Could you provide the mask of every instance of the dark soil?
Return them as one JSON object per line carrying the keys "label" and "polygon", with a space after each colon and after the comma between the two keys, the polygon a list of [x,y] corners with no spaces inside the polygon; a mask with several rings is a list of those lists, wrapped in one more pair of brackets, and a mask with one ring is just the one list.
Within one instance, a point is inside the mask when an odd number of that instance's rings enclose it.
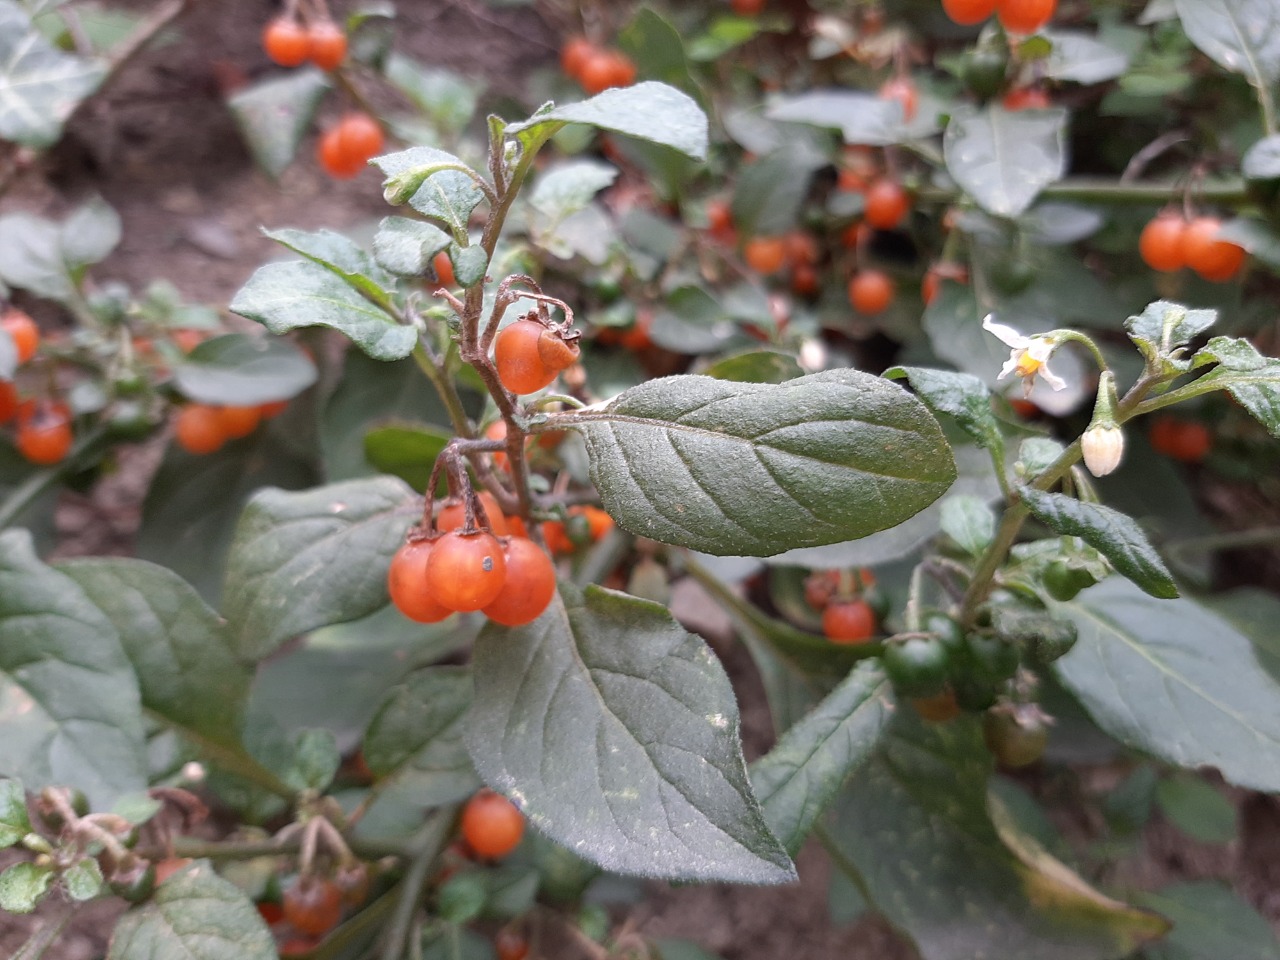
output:
{"label": "dark soil", "polygon": [[[222,101],[222,89],[240,73],[252,77],[269,69],[259,47],[259,30],[277,6],[266,0],[195,0],[175,42],[145,52],[77,117],[62,145],[14,184],[3,207],[59,216],[93,192],[99,192],[124,218],[124,241],[93,276],[127,282],[138,290],[156,278],[169,278],[189,300],[224,305],[257,266],[277,253],[259,232],[260,225],[345,229],[386,214],[373,172],[346,183],[325,179],[310,158],[311,144],[277,184],[253,167]],[[801,884],[781,889],[651,887],[650,895],[623,918],[647,936],[692,939],[731,960],[861,960],[910,960],[914,953],[876,918],[837,928],[828,920],[825,889],[829,864],[821,850],[811,846],[800,855]],[[397,43],[420,60],[489,79],[491,89],[516,93],[527,64],[552,57],[560,30],[529,8],[490,8],[478,0],[403,0]],[[1199,846],[1158,821],[1147,831],[1143,855],[1109,880],[1151,888],[1183,878],[1222,878],[1274,920],[1280,917],[1280,806],[1271,798],[1238,792],[1243,839],[1224,847]],[[137,527],[139,506],[160,447],[155,445],[125,451],[118,469],[86,497],[66,495],[58,516],[62,555],[127,553]],[[684,612],[713,640],[735,683],[742,706],[744,737],[749,758],[766,751],[773,738],[762,688],[745,650],[733,640],[713,603],[695,593],[681,601]],[[119,903],[103,902],[80,911],[49,955],[50,960],[86,960],[101,954]],[[32,919],[0,917],[0,956],[12,956],[37,924],[58,917],[65,905],[50,902]],[[1059,827],[1081,843],[1091,839],[1098,825],[1068,817]],[[1083,782],[1109,771],[1075,770]],[[1226,515],[1238,501],[1223,493]],[[45,311],[41,321],[56,324],[61,319]]]}

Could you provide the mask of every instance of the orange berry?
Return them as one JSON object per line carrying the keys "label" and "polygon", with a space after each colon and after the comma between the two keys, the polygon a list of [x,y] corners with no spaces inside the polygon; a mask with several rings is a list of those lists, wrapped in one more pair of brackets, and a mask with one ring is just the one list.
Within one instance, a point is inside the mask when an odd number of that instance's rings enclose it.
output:
{"label": "orange berry", "polygon": [[587,62],[597,51],[597,47],[584,36],[577,35],[569,38],[562,48],[560,60],[562,71],[572,79],[579,80],[584,66]]}
{"label": "orange berry", "polygon": [[43,466],[51,466],[64,460],[73,445],[74,437],[70,420],[70,411],[65,404],[55,401],[29,401],[20,405],[17,413],[18,421],[16,445],[19,452],[27,461]]}
{"label": "orange berry", "polygon": [[793,268],[791,276],[791,287],[793,292],[800,296],[808,297],[816,295],[820,288],[820,281],[817,269],[807,264],[799,264]]}
{"label": "orange berry", "polygon": [[11,381],[0,381],[0,424],[6,423],[12,419],[19,409],[19,399],[16,387]]}
{"label": "orange berry", "polygon": [[935,264],[929,268],[922,281],[921,293],[924,303],[928,305],[934,302],[940,290],[942,280],[946,279],[964,285],[968,283],[968,273],[965,268],[956,264],[942,262]]}
{"label": "orange berry", "polygon": [[928,722],[937,724],[949,722],[959,716],[962,712],[956,700],[954,692],[945,689],[943,692],[932,697],[911,699],[910,703],[920,717]]}
{"label": "orange berry", "polygon": [[507,626],[520,626],[536,620],[546,609],[555,593],[555,569],[548,554],[529,539],[512,537],[505,546],[506,579],[496,599],[482,608],[482,612],[491,620]]}
{"label": "orange berry", "polygon": [[423,539],[406,542],[393,557],[388,570],[388,590],[392,602],[400,612],[410,620],[423,623],[439,622],[449,616],[452,611],[437,602],[427,584],[426,566],[432,550],[433,541]]}
{"label": "orange berry", "polygon": [[269,21],[263,31],[262,40],[264,50],[270,59],[281,66],[296,67],[306,61],[310,52],[310,37],[308,31],[295,19],[288,17],[279,17]]}
{"label": "orange berry", "polygon": [[1179,213],[1162,213],[1146,224],[1139,238],[1139,252],[1145,263],[1153,269],[1166,272],[1177,271],[1186,265],[1186,256],[1184,248],[1184,240],[1188,224]]}
{"label": "orange berry", "polygon": [[39,329],[30,316],[19,310],[11,308],[0,318],[0,328],[9,335],[15,347],[18,363],[23,364],[30,360],[37,351],[40,340]]}
{"label": "orange berry", "polygon": [[259,408],[260,415],[262,419],[271,419],[281,414],[288,408],[289,400],[281,400],[262,404]]}
{"label": "orange berry", "polygon": [[347,58],[348,42],[345,32],[331,20],[324,20],[312,24],[308,32],[310,48],[309,55],[312,62],[325,71],[333,71]]}
{"label": "orange berry", "polygon": [[302,877],[284,891],[282,898],[282,910],[285,920],[303,935],[321,936],[338,925],[342,912],[342,891],[336,884],[329,880],[312,877]]}
{"label": "orange berry", "polygon": [[495,938],[495,949],[498,960],[525,960],[528,954],[529,948],[527,940],[517,932],[507,929],[502,929]]}
{"label": "orange berry", "polygon": [[998,0],[996,13],[1001,24],[1008,32],[1025,35],[1035,33],[1043,27],[1051,20],[1056,8],[1057,0]]}
{"label": "orange berry", "polygon": [[1050,97],[1046,91],[1038,87],[1023,87],[1011,89],[1005,93],[1001,101],[1002,106],[1006,111],[1015,112],[1025,110],[1049,108],[1052,104]]}
{"label": "orange berry", "polygon": [[1173,459],[1189,463],[1198,463],[1206,457],[1213,445],[1213,435],[1204,424],[1194,421],[1187,421],[1169,416],[1156,417],[1151,426],[1149,436],[1152,447],[1158,452]]}
{"label": "orange berry", "polygon": [[653,345],[649,332],[654,321],[654,315],[652,311],[642,309],[637,311],[636,319],[632,326],[623,333],[620,339],[621,346],[633,351],[645,350]]}
{"label": "orange berry", "polygon": [[1234,242],[1216,239],[1222,227],[1221,221],[1214,217],[1201,216],[1191,221],[1183,234],[1181,248],[1186,264],[1207,280],[1222,282],[1234,276],[1242,266],[1246,258],[1246,251]]}
{"label": "orange berry", "polygon": [[463,838],[474,853],[483,858],[494,859],[506,856],[518,846],[524,831],[524,817],[510,801],[491,790],[486,789],[475,794],[465,805],[461,819],[461,830]]}
{"label": "orange berry", "polygon": [[878,229],[892,229],[898,226],[910,211],[910,200],[905,190],[893,180],[882,178],[871,185],[866,192],[866,204],[864,214],[867,223]]}
{"label": "orange berry", "polygon": [[707,203],[705,210],[708,222],[709,232],[718,239],[722,239],[732,234],[734,227],[731,206],[729,202],[723,199],[713,199]]}
{"label": "orange berry", "polygon": [[861,313],[869,315],[878,314],[887,308],[893,301],[895,294],[894,284],[888,275],[879,270],[869,269],[856,273],[849,283],[848,293],[851,304]]}
{"label": "orange berry", "polygon": [[559,521],[545,521],[541,526],[542,537],[548,548],[554,555],[573,553],[577,547],[568,536],[563,523]]}
{"label": "orange berry", "polygon": [[222,425],[224,436],[229,439],[237,439],[247,436],[256,429],[262,417],[261,408],[256,406],[243,406],[231,407],[223,406],[216,409]]}
{"label": "orange berry", "polygon": [[210,454],[220,449],[226,441],[227,437],[221,414],[217,408],[201,404],[190,404],[180,409],[175,422],[175,437],[177,444],[189,453],[196,455]]}
{"label": "orange berry", "polygon": [[777,272],[786,263],[786,243],[781,237],[754,237],[745,244],[743,252],[744,258],[749,267],[756,272],[765,275]]}
{"label": "orange berry", "polygon": [[876,626],[874,613],[868,604],[860,600],[848,602],[832,602],[825,609],[822,620],[824,633],[832,642],[844,644],[855,644],[867,642],[874,636]]}
{"label": "orange berry", "polygon": [[494,343],[494,362],[502,385],[515,394],[530,394],[545,388],[555,379],[559,371],[548,366],[541,355],[540,341],[547,329],[541,322],[531,319],[521,319],[502,329]]}
{"label": "orange berry", "polygon": [[992,16],[995,12],[997,4],[996,0],[942,0],[942,6],[945,14],[954,22],[961,25],[973,25],[983,22]]}
{"label": "orange berry", "polygon": [[[507,429],[505,421],[499,419],[486,428],[484,435],[487,440],[505,440]],[[495,468],[503,470],[509,470],[509,462],[507,454],[501,451],[495,451],[491,454]]]}
{"label": "orange berry", "polygon": [[343,144],[341,129],[336,126],[323,132],[317,144],[317,158],[320,165],[327,174],[335,179],[350,179],[356,176],[361,170],[364,163],[348,153]]}
{"label": "orange berry", "polygon": [[432,262],[439,284],[445,287],[452,287],[457,285],[452,263],[447,251],[441,250],[435,256]]}
{"label": "orange berry", "polygon": [[435,541],[427,562],[426,571],[428,586],[434,597],[445,607],[462,612],[478,610],[492,603],[501,592],[506,574],[504,554],[498,541],[492,534],[454,531],[445,534]]}
{"label": "orange berry", "polygon": [[636,73],[635,68],[629,59],[619,51],[608,49],[594,51],[582,64],[578,77],[579,82],[587,93],[593,95],[598,94],[609,88],[627,86],[634,82]]}

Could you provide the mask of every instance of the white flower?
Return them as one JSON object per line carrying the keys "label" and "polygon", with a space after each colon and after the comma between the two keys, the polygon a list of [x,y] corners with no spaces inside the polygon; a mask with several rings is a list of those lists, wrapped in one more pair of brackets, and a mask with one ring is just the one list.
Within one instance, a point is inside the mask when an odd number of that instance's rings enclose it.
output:
{"label": "white flower", "polygon": [[1012,349],[1010,357],[1002,369],[998,379],[1004,379],[1015,374],[1023,378],[1028,392],[1036,375],[1040,377],[1056,392],[1067,388],[1067,382],[1048,369],[1048,361],[1057,344],[1054,339],[1042,336],[1025,336],[1013,328],[996,322],[991,314],[983,320],[982,327]]}
{"label": "white flower", "polygon": [[1124,435],[1122,430],[1116,423],[1101,423],[1095,421],[1081,437],[1081,446],[1085,465],[1095,477],[1101,477],[1111,473],[1119,466],[1124,452]]}

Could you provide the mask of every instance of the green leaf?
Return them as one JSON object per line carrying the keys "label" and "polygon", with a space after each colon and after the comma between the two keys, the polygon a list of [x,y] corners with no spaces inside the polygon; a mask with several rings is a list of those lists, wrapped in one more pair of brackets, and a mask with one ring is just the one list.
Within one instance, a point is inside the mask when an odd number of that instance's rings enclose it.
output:
{"label": "green leaf", "polygon": [[891,527],[916,514],[944,493],[956,477],[953,457],[937,423],[918,400],[886,381],[848,368],[798,378],[780,385],[739,384],[694,375],[655,379],[623,393],[600,410],[565,418],[566,424],[583,432],[591,459],[591,475],[607,509],[619,524],[633,533],[717,555],[772,555],[791,548],[849,540]]}
{"label": "green leaf", "polygon": [[1163,814],[1182,832],[1203,843],[1226,844],[1237,836],[1237,818],[1235,805],[1209,784],[1194,776],[1183,775],[1161,780],[1155,791],[1155,798]]}
{"label": "green leaf", "polygon": [[781,383],[803,376],[803,370],[792,355],[775,350],[761,349],[736,354],[714,362],[701,372],[706,376],[735,382],[756,383]]}
{"label": "green leaf", "polygon": [[1146,892],[1135,895],[1138,902],[1172,921],[1174,927],[1163,940],[1144,949],[1144,957],[1152,960],[1280,960],[1280,947],[1267,920],[1228,888],[1217,882],[1202,881],[1172,885],[1157,892]]}
{"label": "green leaf", "polygon": [[1227,369],[1234,371],[1249,371],[1260,370],[1268,365],[1269,359],[1261,354],[1251,342],[1243,338],[1219,336],[1213,338],[1192,356],[1191,367],[1195,369],[1212,364],[1218,364]]}
{"label": "green leaf", "polygon": [[669,146],[699,161],[706,160],[708,137],[707,117],[695,101],[686,94],[663,83],[646,81],[623,88],[613,88],[581,102],[541,110],[527,120],[506,126],[506,134],[511,137],[522,133],[543,139],[552,135],[567,123],[579,123]]}
{"label": "green leaf", "polygon": [[425,493],[435,461],[452,436],[441,430],[413,425],[392,424],[371,430],[364,437],[365,457],[377,470],[400,478],[418,493]]}
{"label": "green leaf", "polygon": [[0,849],[9,847],[17,843],[32,830],[26,806],[25,792],[22,784],[19,780],[8,778],[0,778]]}
{"label": "green leaf", "polygon": [[86,856],[62,873],[62,884],[71,900],[87,901],[101,894],[104,883],[103,875],[97,860]]}
{"label": "green leaf", "polygon": [[74,289],[65,263],[62,257],[62,241],[60,227],[52,221],[26,213],[19,212],[0,216],[0,281],[9,286],[26,290],[38,296],[65,302],[73,295]]}
{"label": "green leaf", "polygon": [[628,24],[619,31],[617,41],[619,48],[630,57],[644,76],[657,80],[683,91],[702,103],[704,98],[690,71],[682,34],[668,21],[648,7],[641,7]]}
{"label": "green leaf", "polygon": [[230,647],[225,626],[188,583],[168,570],[143,561],[123,558],[72,559],[58,564],[56,569],[71,578],[113,625],[136,674],[143,706],[183,731],[190,731],[198,739],[238,747],[241,718],[252,676]]}
{"label": "green leaf", "polygon": [[278,178],[293,160],[303,138],[309,130],[318,107],[331,86],[326,75],[317,69],[306,67],[243,89],[228,99],[228,106],[255,161],[271,178]]}
{"label": "green leaf", "polygon": [[860,879],[873,904],[894,926],[912,936],[923,960],[972,960],[976,957],[1033,957],[1037,960],[1105,960],[1124,955],[1168,928],[1161,919],[1102,895],[1018,828],[998,801],[989,800],[988,781],[992,762],[973,717],[931,727],[904,714],[890,728],[875,757],[857,772],[839,803],[829,836],[835,866]]}
{"label": "green leaf", "polygon": [[66,264],[77,267],[97,263],[104,259],[120,242],[122,229],[120,217],[114,209],[100,198],[94,198],[73,211],[61,225],[61,240],[60,244],[63,260]]}
{"label": "green leaf", "polygon": [[828,164],[827,159],[800,140],[794,143],[785,143],[757,161],[744,165],[739,172],[732,200],[733,221],[746,236],[755,236],[781,234],[795,226],[801,206],[808,195],[810,183],[815,172]]}
{"label": "green leaf", "polygon": [[390,301],[389,289],[394,286],[395,280],[382,269],[372,257],[346,236],[327,229],[309,232],[286,228],[273,231],[263,229],[264,235],[314,263],[324,267],[342,279],[354,289],[379,305],[387,305]]}
{"label": "green leaf", "polygon": [[1004,217],[1016,217],[1027,210],[1044,187],[1062,178],[1066,171],[1066,110],[1007,111],[996,104],[981,110],[963,106],[956,109],[945,131],[944,152],[947,170],[961,188],[989,213]]}
{"label": "green leaf", "polygon": [[417,342],[417,331],[411,326],[398,324],[391,316],[327,269],[309,261],[290,261],[264,264],[235,295],[229,307],[231,311],[261,323],[274,333],[281,334],[303,327],[322,326],[340,330],[371,357],[381,360],[394,360],[409,356]]}
{"label": "green leaf", "polygon": [[234,885],[218,876],[207,862],[201,862],[169,878],[158,887],[150,900],[124,914],[117,923],[108,948],[107,960],[276,960],[275,941],[251,900]]}
{"label": "green leaf", "polygon": [[1243,158],[1241,167],[1243,175],[1249,179],[1267,180],[1280,177],[1280,135],[1270,135],[1256,142],[1247,150]]}
{"label": "green leaf", "polygon": [[138,687],[114,626],[69,577],[38,561],[26,531],[11,530],[0,535],[0,679],[0,766],[0,770],[35,787],[56,783],[77,785],[99,809],[120,795],[145,787],[144,747]]}
{"label": "green leaf", "polygon": [[1190,600],[1153,600],[1124,579],[1112,578],[1082,592],[1074,601],[1052,607],[1075,622],[1080,636],[1073,650],[1054,665],[1058,675],[1103,730],[1122,742],[1183,767],[1215,766],[1230,783],[1266,791],[1280,790],[1280,684],[1260,668],[1251,642],[1225,621]]}
{"label": "green leaf", "polygon": [[[1212,309],[1191,309],[1179,304],[1166,301],[1157,301],[1148,305],[1140,315],[1130,316],[1125,322],[1125,327],[1131,339],[1149,361],[1165,364],[1178,362],[1183,347],[1213,326],[1217,319],[1217,311]],[[1170,372],[1185,368],[1185,364],[1167,367]]]}
{"label": "green leaf", "polygon": [[436,254],[450,245],[451,237],[434,225],[402,217],[386,217],[381,221],[373,242],[374,255],[379,265],[390,272],[404,276],[414,276],[424,273]]}
{"label": "green leaf", "polygon": [[249,406],[291,399],[312,385],[317,379],[317,368],[308,356],[288,341],[260,336],[229,334],[203,341],[174,368],[174,384],[186,397],[199,403],[234,406]]}
{"label": "green leaf", "polygon": [[1255,87],[1265,87],[1280,78],[1280,29],[1271,0],[1176,0],[1176,9],[1186,35],[1200,50],[1225,69],[1242,74]]}
{"label": "green leaf", "polygon": [[48,892],[55,875],[52,866],[41,866],[31,862],[24,861],[15,864],[0,872],[0,909],[15,914],[25,914],[33,912],[40,901]]}
{"label": "green leaf", "polygon": [[228,622],[232,646],[241,658],[258,662],[291,637],[325,625],[347,621],[375,612],[388,602],[385,572],[417,510],[409,491],[400,480],[384,477],[330,485],[296,493],[267,488],[252,497],[237,526],[228,562],[222,612]]}
{"label": "green leaf", "polygon": [[1275,624],[1280,622],[1280,598],[1269,592],[1256,588],[1237,588],[1237,589],[1212,596],[1204,601],[1206,606],[1229,621],[1253,642],[1258,660],[1265,670],[1280,683],[1280,635],[1274,629]]}
{"label": "green leaf", "polygon": [[400,53],[393,52],[388,58],[385,70],[386,79],[408,97],[412,103],[444,134],[456,134],[463,130],[474,115],[480,91],[474,81],[466,79],[447,69],[425,67],[417,61]]}
{"label": "green leaf", "polygon": [[884,375],[891,379],[906,379],[920,399],[936,414],[944,414],[954,418],[959,426],[981,447],[1002,454],[1004,441],[992,408],[990,391],[982,379],[968,374],[928,368],[898,366],[887,370]]}
{"label": "green leaf", "polygon": [[0,0],[0,139],[39,149],[52,146],[61,136],[63,124],[80,101],[96,90],[106,73],[106,65],[61,52],[41,36],[20,6],[12,0]]}
{"label": "green leaf", "polygon": [[996,520],[994,512],[984,499],[971,495],[958,495],[944,498],[941,502],[941,530],[973,557],[981,556],[994,539]]}
{"label": "green leaf", "polygon": [[769,119],[791,123],[800,123],[840,130],[845,143],[872,146],[886,146],[933,133],[937,128],[924,104],[917,112],[917,121],[904,125],[902,109],[898,103],[867,92],[836,89],[812,91],[775,100],[764,113]]}
{"label": "green leaf", "polygon": [[751,780],[763,813],[771,829],[792,855],[796,854],[813,826],[835,799],[846,780],[870,755],[894,711],[890,687],[877,663],[863,662],[852,671],[846,680],[800,721],[789,728],[771,751],[751,765]]}
{"label": "green leaf", "polygon": [[515,799],[534,826],[587,860],[613,872],[679,879],[761,883],[788,882],[796,877],[790,859],[768,829],[750,789],[739,740],[739,715],[729,682],[707,645],[681,628],[662,606],[591,586],[583,592],[562,583],[559,599],[532,625],[510,629],[491,624],[481,632],[474,649],[475,701],[466,729],[467,744],[480,775],[491,785]]}
{"label": "green leaf", "polygon": [[1059,81],[1071,81],[1088,85],[1100,83],[1121,76],[1129,67],[1129,57],[1125,52],[1084,33],[1062,30],[1046,30],[1041,33],[1052,45],[1052,49],[1044,64],[1044,77]]}
{"label": "green leaf", "polygon": [[1056,532],[1068,536],[1078,536],[1106,556],[1118,571],[1154,597],[1169,599],[1178,596],[1178,589],[1164,563],[1135,521],[1125,514],[1103,505],[1083,502],[1060,493],[1047,493],[1031,487],[1023,487],[1020,491],[1021,498],[1035,517]]}
{"label": "green leaf", "polygon": [[1228,361],[1196,381],[1197,388],[1224,389],[1275,437],[1280,438],[1280,360],[1268,357],[1263,366],[1248,370],[1232,369],[1231,365],[1237,363],[1247,363],[1249,359],[1240,352],[1234,352]]}
{"label": "green leaf", "polygon": [[559,165],[541,176],[529,197],[530,206],[541,215],[541,230],[549,230],[565,219],[585,208],[595,195],[612,184],[619,174],[618,169],[610,164],[592,160],[578,160]]}
{"label": "green leaf", "polygon": [[383,172],[385,193],[388,201],[395,204],[408,202],[413,209],[444,224],[456,238],[465,238],[472,211],[485,199],[484,194],[471,175],[457,168],[466,166],[457,156],[432,147],[420,146],[375,158],[371,161]]}
{"label": "green leaf", "polygon": [[488,268],[488,255],[482,246],[477,244],[471,246],[453,249],[452,258],[455,276],[458,284],[464,287],[471,287],[483,280]]}

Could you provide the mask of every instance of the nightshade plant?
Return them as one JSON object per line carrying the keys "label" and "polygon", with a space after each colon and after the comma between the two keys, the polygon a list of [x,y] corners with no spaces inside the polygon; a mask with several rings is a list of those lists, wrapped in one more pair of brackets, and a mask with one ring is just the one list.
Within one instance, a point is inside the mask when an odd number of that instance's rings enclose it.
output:
{"label": "nightshade plant", "polygon": [[[1232,785],[1280,791],[1280,686],[1243,631],[1190,598],[1136,519],[1102,502],[1096,480],[1122,465],[1141,417],[1218,392],[1280,435],[1280,365],[1241,336],[1215,335],[1216,312],[1159,298],[1123,321],[1124,345],[1018,312],[1018,293],[983,290],[1003,230],[1052,236],[1093,218],[1032,205],[1052,187],[1106,201],[1109,190],[1065,181],[1065,111],[958,103],[951,112],[848,89],[778,97],[766,113],[792,130],[840,130],[845,146],[909,148],[943,186],[919,184],[916,203],[963,205],[961,231],[974,236],[974,284],[946,270],[922,320],[936,357],[960,369],[901,363],[878,375],[787,355],[777,324],[770,349],[741,350],[700,370],[626,384],[578,343],[593,328],[547,265],[546,252],[588,258],[596,195],[615,175],[587,159],[539,167],[546,145],[601,131],[677,180],[709,157],[708,116],[677,79],[613,88],[580,102],[548,103],[519,123],[488,117],[483,162],[427,145],[375,157],[391,213],[366,247],[335,231],[269,230],[290,257],[262,265],[230,302],[232,312],[324,351],[312,328],[336,330],[355,346],[331,401],[363,443],[349,476],[264,478],[234,526],[222,571],[180,556],[217,518],[152,559],[41,560],[27,530],[0,531],[0,842],[31,854],[0,874],[0,908],[24,913],[56,889],[77,902],[110,890],[135,902],[115,927],[109,960],[198,956],[275,957],[278,945],[255,905],[279,900],[315,957],[402,957],[445,948],[475,919],[521,922],[537,897],[575,902],[600,872],[691,882],[792,883],[800,845],[816,835],[845,881],[932,960],[1014,955],[1069,960],[1125,956],[1166,935],[1188,906],[1174,897],[1126,901],[1094,886],[1059,857],[991,772],[1037,762],[1050,732],[1048,688],[1121,743],[1174,767],[1213,767]],[[493,549],[450,568],[448,608],[389,606],[388,567],[406,542],[438,543],[521,533],[561,559],[556,590],[537,619],[515,626],[461,610],[488,610],[495,592],[462,598],[468,576],[495,576]],[[197,401],[270,403],[300,394],[318,371],[292,344],[230,334],[174,359],[172,391]],[[779,741],[749,767],[743,759],[736,696],[713,650],[657,601],[674,575],[688,576],[728,611],[763,676]],[[263,691],[289,690],[282,670],[328,642],[349,649],[354,636],[370,651],[337,667],[374,690],[335,725],[360,731],[342,745],[323,723],[292,724]],[[1270,137],[1274,49],[1220,28],[1264,3],[1177,5],[1188,37],[1228,69],[1252,69]],[[463,863],[448,846],[462,805],[484,788],[507,797],[532,828],[510,863]],[[1092,414],[1060,442],[1013,416],[998,377],[1092,397]],[[694,279],[650,267],[669,300],[655,336],[716,335],[722,305]],[[814,607],[873,600],[873,563],[902,599],[874,636],[818,636]],[[1052,33],[1005,45],[1019,63],[1088,79],[1102,44]],[[241,462],[236,451],[166,462],[157,487],[225,481]],[[248,822],[278,826],[203,842],[185,834],[205,814],[195,783]],[[58,290],[103,345],[112,330],[82,292],[84,258]],[[651,220],[631,223],[647,259],[679,262],[680,248]],[[500,820],[492,851],[516,847],[523,823],[492,793],[478,794]],[[774,222],[741,181],[733,203],[738,222]],[[1261,221],[1246,220],[1222,234],[1265,251]],[[645,10],[628,30],[669,41],[674,29]],[[773,173],[809,163],[775,143]],[[9,522],[51,481],[46,473],[4,515]],[[738,588],[771,563],[767,597]],[[509,351],[494,344],[516,324],[527,324]],[[629,592],[603,586],[623,563]]]}

